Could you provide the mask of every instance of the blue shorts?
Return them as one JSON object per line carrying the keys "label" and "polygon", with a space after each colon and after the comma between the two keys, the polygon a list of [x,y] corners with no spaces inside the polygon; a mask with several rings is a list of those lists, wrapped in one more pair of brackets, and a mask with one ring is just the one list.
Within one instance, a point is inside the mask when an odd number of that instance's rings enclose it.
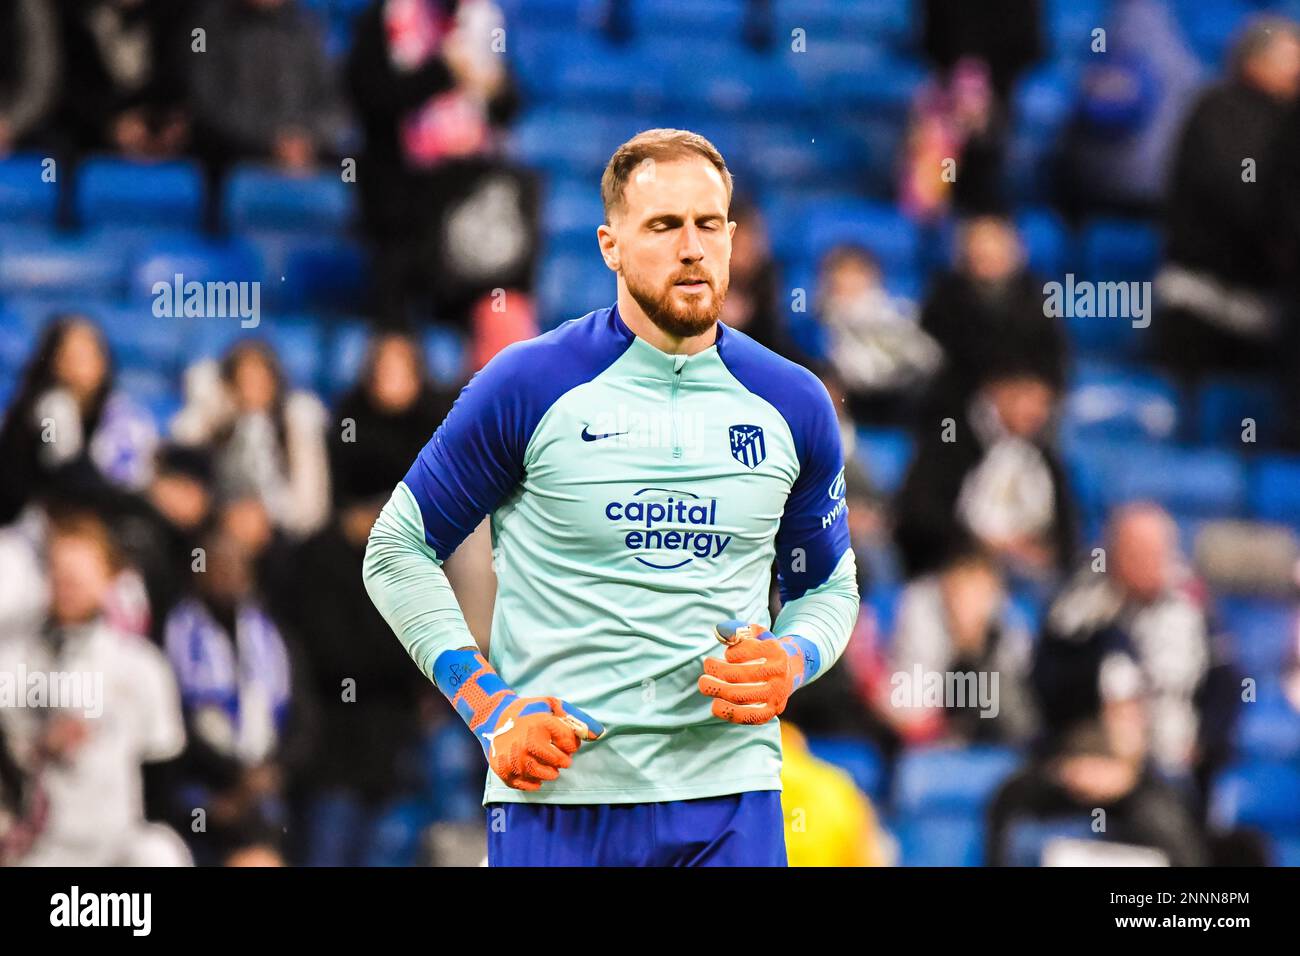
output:
{"label": "blue shorts", "polygon": [[491,866],[787,866],[780,791],[752,791],[720,797],[658,803],[583,805],[492,803],[487,806],[488,861]]}

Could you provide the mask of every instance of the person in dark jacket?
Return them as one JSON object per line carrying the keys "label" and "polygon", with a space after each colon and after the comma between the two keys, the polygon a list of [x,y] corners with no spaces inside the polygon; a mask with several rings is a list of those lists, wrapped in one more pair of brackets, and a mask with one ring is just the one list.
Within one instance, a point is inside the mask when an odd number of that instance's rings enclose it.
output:
{"label": "person in dark jacket", "polygon": [[988,215],[968,220],[959,229],[956,269],[938,278],[923,306],[920,326],[939,344],[944,354],[943,365],[931,386],[931,402],[941,414],[956,414],[982,384],[1009,373],[1032,372],[1058,393],[1064,386],[1069,346],[1060,320],[1045,313],[1043,283],[1026,269],[1024,249],[1012,222],[998,215]]}
{"label": "person in dark jacket", "polygon": [[429,379],[418,341],[405,333],[386,331],[373,337],[357,384],[339,401],[329,433],[329,452],[335,507],[342,507],[390,493],[450,409],[454,396],[436,388]]}
{"label": "person in dark jacket", "polygon": [[[1287,138],[1300,92],[1300,27],[1288,20],[1267,17],[1250,24],[1234,48],[1228,80],[1207,90],[1195,104],[1182,130],[1169,183],[1165,224],[1168,260],[1156,277],[1155,356],[1192,383],[1214,372],[1267,373],[1277,368],[1284,334],[1285,304],[1281,293],[1296,271],[1293,218],[1299,186],[1286,173],[1291,163]],[[1281,373],[1294,379],[1294,362],[1285,361]]]}
{"label": "person in dark jacket", "polygon": [[74,151],[113,150],[132,158],[157,158],[175,155],[187,145],[190,121],[187,101],[191,45],[190,31],[196,24],[193,0],[64,0],[61,4],[64,63],[59,124]]}
{"label": "person in dark jacket", "polygon": [[[473,304],[486,288],[525,289],[531,287],[536,226],[536,194],[530,179],[505,168],[500,158],[500,131],[519,110],[519,93],[493,36],[499,16],[493,4],[475,4],[473,16],[456,0],[375,0],[356,20],[346,75],[366,144],[357,168],[363,219],[376,259],[379,318],[390,324],[405,324],[415,317],[467,321]],[[471,215],[479,232],[469,259],[458,214],[475,202],[481,211]]]}

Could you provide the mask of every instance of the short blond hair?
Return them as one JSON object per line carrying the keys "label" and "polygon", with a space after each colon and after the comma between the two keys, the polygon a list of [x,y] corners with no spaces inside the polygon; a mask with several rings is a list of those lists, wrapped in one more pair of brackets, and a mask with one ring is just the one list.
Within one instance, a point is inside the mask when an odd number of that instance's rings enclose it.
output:
{"label": "short blond hair", "polygon": [[634,170],[647,159],[663,162],[698,156],[710,162],[721,175],[726,191],[728,209],[731,202],[733,187],[732,176],[721,153],[707,138],[691,131],[667,128],[657,128],[641,132],[624,143],[613,153],[602,175],[601,192],[606,224],[610,221],[611,213],[622,206],[626,185]]}

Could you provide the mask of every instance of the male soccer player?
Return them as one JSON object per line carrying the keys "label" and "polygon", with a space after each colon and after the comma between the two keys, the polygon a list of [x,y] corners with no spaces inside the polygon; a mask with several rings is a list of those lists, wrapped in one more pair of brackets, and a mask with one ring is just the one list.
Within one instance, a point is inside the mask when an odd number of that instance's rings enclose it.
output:
{"label": "male soccer player", "polygon": [[[642,132],[614,152],[601,181],[606,221],[596,229],[601,255],[617,276],[617,303],[505,349],[474,377],[395,491],[371,533],[364,570],[368,591],[418,665],[448,697],[482,743],[491,769],[487,782],[489,861],[494,865],[785,865],[777,717],[791,694],[833,665],[847,642],[859,605],[847,528],[842,455],[835,409],[817,377],[717,321],[729,282],[731,175],[714,145],[692,132],[659,129]],[[498,581],[488,663],[477,651],[440,564],[489,513]],[[775,556],[783,609],[769,632],[768,593]]]}

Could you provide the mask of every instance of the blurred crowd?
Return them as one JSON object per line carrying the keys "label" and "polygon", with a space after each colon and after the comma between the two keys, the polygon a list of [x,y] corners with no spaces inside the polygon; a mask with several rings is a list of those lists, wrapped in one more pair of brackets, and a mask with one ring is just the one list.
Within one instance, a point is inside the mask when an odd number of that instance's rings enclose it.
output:
{"label": "blurred crowd", "polygon": [[[474,820],[482,767],[475,748],[374,610],[361,584],[362,552],[377,511],[448,410],[460,384],[507,342],[538,332],[529,297],[537,253],[535,183],[501,157],[499,137],[519,106],[505,60],[483,51],[501,10],[480,0],[383,0],[360,6],[348,51],[332,57],[306,9],[284,0],[101,0],[0,0],[0,148],[201,159],[214,179],[248,158],[297,171],[361,155],[362,228],[374,254],[376,328],[354,387],[336,398],[292,386],[272,345],[254,336],[186,370],[184,407],[157,423],[119,389],[111,350],[92,317],[73,312],[52,317],[11,394],[0,434],[0,671],[99,672],[118,692],[103,720],[52,709],[0,709],[0,862],[365,864],[426,861],[431,823]],[[1075,360],[1063,319],[1049,315],[1004,189],[1009,100],[1023,72],[1043,56],[1037,2],[919,2],[931,79],[916,93],[898,166],[897,206],[952,251],[950,265],[913,296],[897,294],[879,252],[867,243],[839,243],[821,259],[810,299],[814,338],[793,334],[781,270],[760,204],[740,194],[725,322],[819,373],[841,410],[851,531],[865,600],[884,579],[901,585],[893,621],[882,622],[868,599],[842,664],[792,699],[785,741],[787,798],[836,826],[789,834],[794,862],[881,863],[894,859],[880,814],[844,773],[814,757],[814,738],[869,740],[889,768],[914,747],[1011,746],[1024,758],[987,807],[985,862],[1013,862],[1016,824],[1105,809],[1109,839],[1159,850],[1174,865],[1268,861],[1269,846],[1255,834],[1213,824],[1209,810],[1215,777],[1232,758],[1244,676],[1281,678],[1300,712],[1300,647],[1268,675],[1244,675],[1170,513],[1154,502],[1129,501],[1109,514],[1098,542],[1082,526],[1056,428]],[[1086,75],[1056,205],[1066,217],[1116,210],[1161,220],[1167,243],[1156,285],[1162,317],[1144,359],[1189,383],[1225,370],[1273,379],[1297,412],[1294,333],[1300,326],[1300,27],[1276,15],[1253,21],[1236,40],[1222,76],[1208,82],[1174,40],[1165,3],[1118,0],[1110,33],[1118,54]],[[448,565],[473,632],[485,642],[494,587],[483,530]],[[413,318],[437,314],[470,338],[460,382],[434,381]],[[914,450],[896,491],[880,489],[858,437],[863,426],[907,431]],[[899,690],[914,675],[995,675],[991,707]],[[762,45],[765,3],[751,3],[749,36]],[[505,312],[486,305],[487,289],[513,289]],[[190,57],[193,23],[205,25],[205,55]],[[945,156],[963,170],[952,182],[932,175]],[[629,31],[613,4],[604,30]]]}

